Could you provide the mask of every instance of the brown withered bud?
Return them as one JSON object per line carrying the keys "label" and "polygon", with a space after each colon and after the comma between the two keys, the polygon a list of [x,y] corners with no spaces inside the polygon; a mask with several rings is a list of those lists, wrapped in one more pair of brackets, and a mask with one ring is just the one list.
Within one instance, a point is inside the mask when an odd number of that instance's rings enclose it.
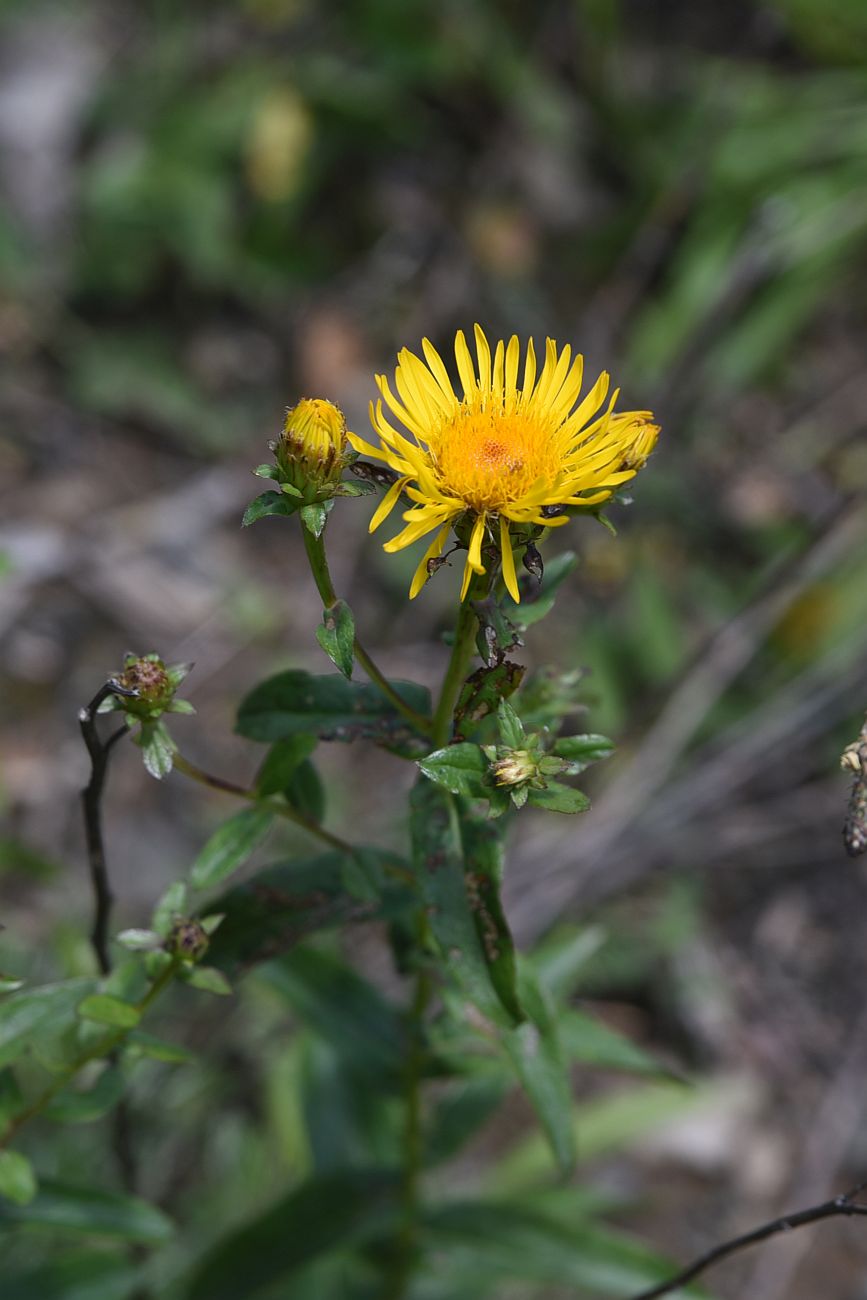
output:
{"label": "brown withered bud", "polygon": [[203,958],[209,948],[209,938],[203,926],[197,920],[179,917],[173,923],[165,944],[166,952],[187,962],[196,963]]}
{"label": "brown withered bud", "polygon": [[544,567],[542,557],[538,549],[533,543],[529,543],[526,548],[523,555],[523,567],[540,583],[544,572]]}

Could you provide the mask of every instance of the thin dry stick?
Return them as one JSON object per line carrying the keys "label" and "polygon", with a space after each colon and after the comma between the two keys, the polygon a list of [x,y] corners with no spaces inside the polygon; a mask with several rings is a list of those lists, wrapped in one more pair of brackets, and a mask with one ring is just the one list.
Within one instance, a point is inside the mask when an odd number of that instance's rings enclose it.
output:
{"label": "thin dry stick", "polygon": [[101,803],[107,773],[109,753],[114,745],[127,731],[126,726],[119,727],[105,742],[100,736],[95,722],[99,707],[109,695],[134,696],[136,692],[126,688],[110,679],[100,689],[88,705],[81,709],[78,716],[82,734],[91,762],[90,780],[81,793],[90,872],[95,904],[93,927],[90,937],[101,975],[107,975],[112,968],[108,946],[108,927],[113,899],[108,875],[102,834]]}
{"label": "thin dry stick", "polygon": [[[119,726],[105,741],[100,737],[96,721],[100,704],[111,695],[133,697],[138,693],[110,678],[78,715],[81,732],[91,760],[90,780],[81,794],[91,880],[94,896],[94,919],[90,940],[101,976],[109,975],[112,967],[109,945],[109,926],[113,898],[107,866],[102,833],[101,808],[111,749],[128,731],[126,725]],[[129,1105],[123,1097],[116,1106],[112,1119],[112,1145],[124,1188],[133,1195],[138,1190],[138,1170],[132,1134],[132,1117]],[[140,1264],[146,1253],[141,1246],[133,1245],[129,1250],[134,1263]],[[136,1293],[136,1300],[147,1300],[148,1291],[140,1287]]]}
{"label": "thin dry stick", "polygon": [[793,1214],[781,1217],[715,1247],[698,1258],[676,1275],[658,1285],[633,1296],[630,1300],[656,1300],[665,1295],[670,1294],[691,1281],[717,1262],[735,1253],[772,1237],[827,1218],[843,1216],[847,1217],[867,1215],[867,1205],[853,1200],[867,1185],[863,1182],[851,1190],[831,1200]]}

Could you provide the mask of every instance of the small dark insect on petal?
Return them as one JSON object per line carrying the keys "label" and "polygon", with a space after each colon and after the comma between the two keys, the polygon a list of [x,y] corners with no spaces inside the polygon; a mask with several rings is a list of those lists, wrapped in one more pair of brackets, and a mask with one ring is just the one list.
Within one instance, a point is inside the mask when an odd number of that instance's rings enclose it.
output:
{"label": "small dark insect on petal", "polygon": [[533,543],[529,543],[524,551],[523,560],[524,568],[541,583],[544,571],[544,567],[542,557],[538,549]]}
{"label": "small dark insect on petal", "polygon": [[385,487],[391,486],[399,477],[397,473],[390,468],[359,460],[350,465],[350,471],[358,477]]}
{"label": "small dark insect on petal", "polygon": [[560,516],[567,513],[568,508],[565,505],[559,504],[542,505],[540,512],[543,517],[550,518]]}

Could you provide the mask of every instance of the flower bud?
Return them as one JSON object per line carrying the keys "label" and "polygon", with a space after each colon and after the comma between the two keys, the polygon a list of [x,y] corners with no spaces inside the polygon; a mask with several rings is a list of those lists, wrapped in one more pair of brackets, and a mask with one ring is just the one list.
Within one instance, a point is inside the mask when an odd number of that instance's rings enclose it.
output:
{"label": "flower bud", "polygon": [[134,715],[149,715],[166,707],[171,703],[175,686],[164,662],[157,655],[146,655],[141,657],[127,656],[124,665],[124,670],[117,680],[119,685],[129,691],[134,691],[136,696],[124,699],[123,709]]}
{"label": "flower bud", "polygon": [[506,786],[517,785],[534,779],[538,774],[538,767],[535,755],[526,750],[509,750],[490,766],[495,782],[499,786]]}
{"label": "flower bud", "polygon": [[644,465],[654,449],[660,432],[659,427],[651,423],[646,417],[650,413],[640,413],[641,418],[636,422],[631,438],[624,451],[620,468],[624,470],[638,470]]}
{"label": "flower bud", "polygon": [[347,448],[345,419],[338,407],[323,399],[304,399],[287,412],[283,433],[277,445],[277,457],[279,466],[295,486],[302,486],[301,480],[312,479],[321,483],[339,476],[343,466],[344,454]]}
{"label": "flower bud", "polygon": [[196,920],[179,917],[173,923],[165,944],[166,951],[172,955],[190,963],[198,963],[208,950],[209,938],[203,926]]}

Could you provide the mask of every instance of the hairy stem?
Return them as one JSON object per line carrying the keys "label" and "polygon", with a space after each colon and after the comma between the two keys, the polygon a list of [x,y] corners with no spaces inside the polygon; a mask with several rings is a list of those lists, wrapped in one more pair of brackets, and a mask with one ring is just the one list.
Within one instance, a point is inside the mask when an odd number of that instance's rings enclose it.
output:
{"label": "hairy stem", "polygon": [[461,688],[467,676],[474,649],[474,641],[478,625],[477,617],[471,605],[472,583],[467,598],[460,606],[455,629],[451,655],[443,682],[437,707],[434,716],[431,738],[435,749],[448,744],[451,734],[454,711]]}
{"label": "hairy stem", "polygon": [[175,753],[173,762],[176,769],[202,785],[257,804],[292,822],[319,840],[342,852],[350,854],[354,853],[353,847],[346,841],[332,833],[288,804],[272,798],[260,796],[257,791],[213,775],[203,770],[179,753]]}
{"label": "hairy stem", "polygon": [[[429,735],[431,721],[419,713],[406,703],[378,667],[357,636],[354,640],[354,655],[367,675],[390,701],[401,715],[422,735]],[[332,608],[338,599],[332,582],[325,552],[323,536],[315,537],[302,521],[301,528],[305,547],[315,584],[326,609]]]}
{"label": "hairy stem", "polygon": [[[115,1030],[81,1052],[30,1105],[11,1118],[0,1140],[0,1149],[4,1149],[23,1126],[42,1112],[46,1107],[71,1081],[82,1068],[92,1061],[110,1056],[120,1047],[130,1030],[124,1028]],[[179,959],[175,958],[168,963],[154,980],[145,994],[134,1006],[142,1017],[173,979],[180,965]]]}

